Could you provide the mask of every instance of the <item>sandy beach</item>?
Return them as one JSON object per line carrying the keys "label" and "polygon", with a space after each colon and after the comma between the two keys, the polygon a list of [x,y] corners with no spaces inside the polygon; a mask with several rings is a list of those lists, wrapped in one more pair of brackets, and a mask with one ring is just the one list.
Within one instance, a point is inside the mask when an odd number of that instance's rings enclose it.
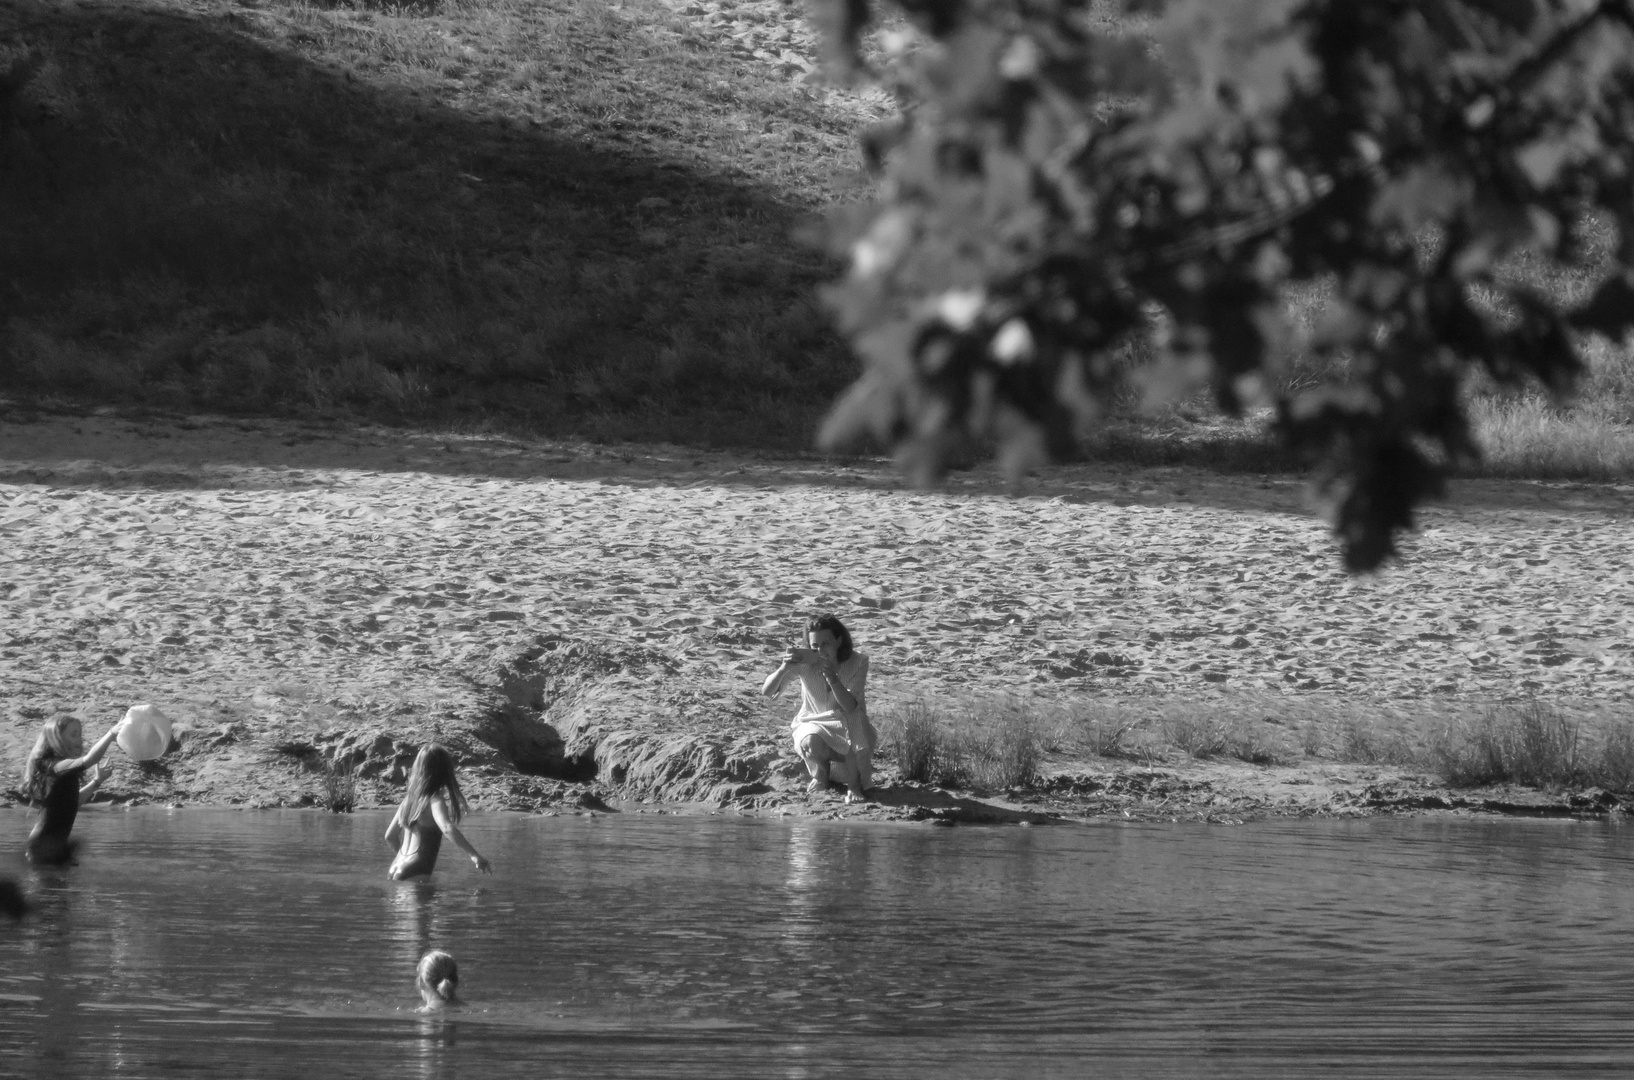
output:
{"label": "sandy beach", "polygon": [[[758,684],[811,612],[838,613],[872,661],[870,707],[877,717],[916,700],[959,705],[1002,696],[1050,709],[1091,702],[1135,714],[1184,702],[1303,702],[1310,716],[1365,710],[1400,726],[1530,694],[1593,719],[1626,712],[1634,681],[1627,613],[1634,605],[1634,492],[1628,486],[1470,481],[1425,513],[1399,564],[1374,577],[1348,577],[1299,479],[1095,465],[1053,467],[1017,486],[988,468],[958,473],[934,492],[908,489],[887,460],[781,459],[660,447],[593,446],[201,418],[136,419],[107,415],[10,417],[0,428],[1,662],[8,700],[0,748],[18,766],[43,715],[72,708],[95,733],[137,701],[159,702],[185,729],[179,748],[157,765],[122,764],[105,790],[111,801],[310,805],[334,763],[356,772],[363,804],[391,801],[411,747],[434,736],[460,749],[478,805],[551,811],[691,805],[768,812],[933,816],[969,798],[887,781],[879,805],[860,811],[805,797],[785,733],[794,703],[761,699]],[[1337,812],[1455,802],[1423,778],[1315,758],[1289,767],[1217,762],[1048,761],[1044,787],[1029,796],[980,800],[1001,817],[1143,812]]]}

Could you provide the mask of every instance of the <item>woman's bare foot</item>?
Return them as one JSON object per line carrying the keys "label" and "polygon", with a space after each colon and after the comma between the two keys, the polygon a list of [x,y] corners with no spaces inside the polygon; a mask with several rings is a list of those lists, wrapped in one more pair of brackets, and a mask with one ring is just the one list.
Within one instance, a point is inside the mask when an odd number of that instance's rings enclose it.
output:
{"label": "woman's bare foot", "polygon": [[808,785],[806,790],[808,794],[813,795],[823,794],[828,790],[829,784],[826,782],[813,779]]}

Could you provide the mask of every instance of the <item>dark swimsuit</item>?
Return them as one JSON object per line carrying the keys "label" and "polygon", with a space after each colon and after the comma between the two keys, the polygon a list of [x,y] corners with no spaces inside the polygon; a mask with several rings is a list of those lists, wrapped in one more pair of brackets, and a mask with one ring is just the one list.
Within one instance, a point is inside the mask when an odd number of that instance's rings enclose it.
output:
{"label": "dark swimsuit", "polygon": [[41,815],[29,838],[27,852],[29,860],[36,863],[53,864],[68,862],[72,854],[69,839],[80,805],[80,783],[84,768],[62,773],[50,772],[58,759],[48,758],[43,761],[43,773],[38,782],[44,793],[40,800],[42,807]]}
{"label": "dark swimsuit", "polygon": [[404,863],[394,876],[397,880],[429,875],[433,872],[438,855],[443,834],[441,830],[435,823],[422,826],[417,822],[404,827],[417,837],[418,843],[413,848],[414,855],[408,862]]}

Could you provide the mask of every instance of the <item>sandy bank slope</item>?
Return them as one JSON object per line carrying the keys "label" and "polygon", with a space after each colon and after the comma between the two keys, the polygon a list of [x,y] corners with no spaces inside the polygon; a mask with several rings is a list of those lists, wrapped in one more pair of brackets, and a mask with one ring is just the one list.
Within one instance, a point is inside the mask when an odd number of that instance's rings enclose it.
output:
{"label": "sandy bank slope", "polygon": [[362,767],[365,799],[389,799],[408,744],[434,734],[465,748],[485,802],[521,806],[581,800],[580,789],[518,772],[516,765],[618,787],[682,798],[773,797],[795,782],[782,742],[791,702],[763,702],[753,689],[809,610],[838,612],[873,659],[875,712],[916,697],[958,702],[983,693],[1162,704],[1254,694],[1388,705],[1396,716],[1528,692],[1602,708],[1628,702],[1634,670],[1626,628],[1634,597],[1630,490],[1542,484],[1466,484],[1452,505],[1429,511],[1403,565],[1372,578],[1348,579],[1294,481],[1104,468],[1053,469],[1016,498],[990,473],[965,474],[939,493],[903,491],[888,467],[400,435],[327,433],[268,423],[153,424],[91,417],[6,423],[0,430],[0,527],[8,560],[0,577],[0,665],[11,716],[0,732],[12,761],[45,710],[65,705],[111,721],[132,700],[161,701],[193,729],[183,754],[146,774],[125,767],[112,790],[193,801],[295,801],[318,790],[317,760]]}

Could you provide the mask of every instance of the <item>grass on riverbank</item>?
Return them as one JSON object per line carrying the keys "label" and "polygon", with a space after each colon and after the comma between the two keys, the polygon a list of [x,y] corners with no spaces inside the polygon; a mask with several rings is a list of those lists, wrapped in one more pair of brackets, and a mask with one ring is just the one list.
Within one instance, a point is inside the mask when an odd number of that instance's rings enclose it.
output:
{"label": "grass on riverbank", "polygon": [[1451,787],[1474,787],[1506,783],[1551,790],[1597,787],[1619,792],[1634,791],[1634,724],[1624,720],[1592,724],[1566,710],[1536,699],[1485,706],[1474,715],[1444,721],[1419,740],[1354,722],[1345,728],[1342,756],[1355,762],[1418,768],[1435,773]]}
{"label": "grass on riverbank", "polygon": [[1309,698],[1244,698],[1201,702],[1098,701],[1074,706],[1041,707],[1015,699],[997,699],[954,710],[920,700],[881,715],[882,757],[894,763],[904,779],[952,787],[990,791],[1030,787],[1040,779],[1047,757],[1097,757],[1156,766],[1186,758],[1235,760],[1258,765],[1291,766],[1318,760],[1340,765],[1388,766],[1421,771],[1454,788],[1509,783],[1549,790],[1596,787],[1619,792],[1634,792],[1634,722],[1600,716],[1588,718],[1535,699],[1474,707],[1456,703],[1401,703],[1392,707]]}
{"label": "grass on riverbank", "polygon": [[1438,731],[1430,743],[1429,756],[1438,771],[1452,786],[1472,786],[1508,782],[1541,788],[1598,787],[1621,792],[1634,790],[1634,726],[1626,722],[1598,732],[1586,732],[1582,724],[1560,710],[1535,700],[1487,711],[1474,723]]}
{"label": "grass on riverbank", "polygon": [[332,761],[328,761],[321,771],[322,794],[319,798],[319,805],[333,813],[350,813],[356,808],[358,801],[355,776],[350,770],[339,768]]}
{"label": "grass on riverbank", "polygon": [[885,756],[895,763],[902,779],[948,787],[999,790],[1028,787],[1036,781],[1046,744],[1034,711],[1017,703],[957,711],[944,711],[924,702],[914,702],[883,717],[881,734]]}

